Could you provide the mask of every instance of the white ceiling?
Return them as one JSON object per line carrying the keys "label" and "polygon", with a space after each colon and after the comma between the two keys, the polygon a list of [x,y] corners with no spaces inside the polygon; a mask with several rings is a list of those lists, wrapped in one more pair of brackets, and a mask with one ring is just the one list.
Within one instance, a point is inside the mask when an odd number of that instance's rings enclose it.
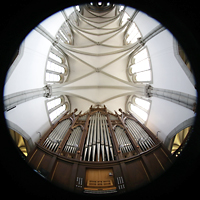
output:
{"label": "white ceiling", "polygon": [[[53,86],[53,91],[57,94],[63,94],[67,95],[71,103],[71,112],[76,108],[80,111],[84,112],[88,110],[91,105],[106,105],[108,109],[113,112],[121,108],[125,111],[127,99],[130,94],[137,94],[136,84],[128,81],[126,71],[129,55],[132,49],[121,52],[124,48],[123,42],[124,30],[117,34],[115,33],[96,36],[82,32],[80,34],[74,29],[74,46],[69,51],[70,45],[65,52],[68,57],[68,61],[70,69],[70,73],[67,82]],[[5,85],[4,96],[26,90],[41,88],[45,86],[45,79],[46,61],[48,57],[49,50],[52,45],[51,42],[34,29],[25,39],[20,50],[20,55],[15,61],[11,68],[9,76]],[[178,91],[193,95],[197,95],[194,87],[185,74],[179,64],[174,55],[174,39],[172,35],[168,30],[164,30],[146,43],[150,56],[153,74],[153,81],[152,86],[160,88]],[[172,118],[167,118],[160,112],[161,108],[169,113],[167,117],[174,111],[171,106],[171,102],[165,105],[166,101],[156,98],[152,98],[152,104],[147,125],[155,134],[159,129],[164,132],[163,141],[166,136],[180,121],[175,122]],[[160,23],[140,11],[136,16],[134,20],[143,37],[156,27]],[[50,34],[55,37],[59,29],[66,19],[61,12],[58,12],[39,24]],[[93,29],[93,27],[80,20],[79,28],[82,29],[88,28],[91,33],[101,33],[108,32],[108,30]],[[184,107],[179,108],[181,116],[182,108],[184,111],[181,119],[182,121],[194,115],[192,111],[185,112]],[[115,20],[103,28],[119,28],[119,20]],[[68,17],[74,11],[73,7],[63,10]],[[101,45],[95,44],[89,40],[100,42],[110,37],[113,36]],[[127,6],[126,11],[130,16],[135,10]],[[40,125],[42,127],[48,119],[47,112]],[[74,48],[75,46],[95,45],[91,47],[79,48]],[[103,17],[111,17],[115,15],[113,11]],[[40,98],[41,104],[45,106],[45,98]],[[84,11],[84,16],[91,17],[95,17]],[[96,26],[103,26],[105,23],[98,24],[89,22]],[[15,117],[17,119],[18,112],[17,109],[12,111],[13,113],[16,112]],[[93,20],[97,19],[101,21],[105,18],[89,18]],[[119,46],[116,48],[108,47],[103,45]],[[165,121],[168,120],[168,124],[173,126],[166,126]],[[12,117],[9,117],[15,122],[19,122]],[[38,130],[31,130],[33,135]],[[40,117],[39,111],[37,111],[37,118]],[[116,51],[120,52],[113,54],[108,54]],[[32,113],[38,109],[32,108]],[[20,127],[23,127],[23,122],[20,122]],[[7,116],[13,115],[10,111]],[[24,128],[29,135],[29,130]],[[85,55],[85,52],[93,55]],[[22,105],[20,108],[25,111]],[[80,52],[73,52],[75,50]],[[89,38],[88,40],[84,36]]]}
{"label": "white ceiling", "polygon": [[[84,113],[88,108],[88,101],[90,104],[97,105],[99,104],[104,105],[105,104],[112,112],[120,107],[125,111],[125,105],[126,99],[127,94],[133,94],[134,90],[132,84],[129,83],[126,73],[126,69],[128,60],[129,52],[131,51],[125,51],[121,52],[123,48],[123,39],[124,31],[122,31],[117,34],[114,32],[110,34],[100,35],[95,35],[89,34],[82,32],[80,34],[74,30],[74,46],[81,46],[93,44],[95,46],[83,48],[76,48],[74,49],[80,51],[84,53],[77,53],[70,51],[75,57],[69,56],[68,60],[70,68],[70,74],[68,80],[68,82],[64,83],[62,87],[57,88],[56,91],[62,91],[62,93],[68,95],[71,103],[72,108],[79,108],[80,104]],[[79,24],[79,29],[93,29],[91,30],[85,30],[92,33],[106,33],[111,30],[95,29],[81,20]],[[89,22],[96,26],[103,26],[108,29],[117,28],[119,27],[119,18],[108,25],[104,26],[108,22],[100,24]],[[102,44],[114,46],[118,46],[120,48],[113,48],[95,44],[89,40],[90,38],[96,42],[100,42],[108,38],[108,40]],[[115,10],[114,10],[108,14],[104,16],[105,18],[100,18],[101,20],[107,20],[106,16],[107,17],[115,17]],[[94,16],[90,14],[85,11],[83,16],[92,17],[92,21],[97,21],[99,18],[93,18]],[[108,54],[116,51],[120,52],[110,55]],[[90,53],[94,55],[85,55],[84,52]],[[97,70],[96,72],[96,68],[101,68],[100,72]],[[81,34],[89,38],[89,39],[85,38]],[[87,76],[83,78],[79,78],[85,75]],[[74,82],[70,84],[71,80]]]}

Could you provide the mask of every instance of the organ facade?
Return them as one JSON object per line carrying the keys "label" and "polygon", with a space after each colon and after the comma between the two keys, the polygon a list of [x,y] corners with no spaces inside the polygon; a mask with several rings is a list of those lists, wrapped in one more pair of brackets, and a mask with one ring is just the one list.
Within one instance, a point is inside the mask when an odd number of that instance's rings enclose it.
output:
{"label": "organ facade", "polygon": [[147,127],[142,124],[134,117],[130,113],[126,113],[119,109],[121,114],[109,112],[106,107],[93,107],[91,106],[87,112],[83,114],[80,113],[76,114],[77,108],[71,113],[67,113],[47,131],[36,145],[35,149],[28,155],[27,160],[30,165],[39,173],[47,179],[63,188],[77,193],[86,194],[118,194],[130,191],[149,183],[155,179],[170,167],[172,163],[171,154]]}

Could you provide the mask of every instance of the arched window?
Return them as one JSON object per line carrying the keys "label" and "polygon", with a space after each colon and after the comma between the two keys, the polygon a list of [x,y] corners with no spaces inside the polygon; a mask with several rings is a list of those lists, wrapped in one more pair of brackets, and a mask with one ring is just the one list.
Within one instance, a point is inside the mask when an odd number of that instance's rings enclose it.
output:
{"label": "arched window", "polygon": [[51,121],[52,121],[58,117],[60,115],[66,110],[66,105],[65,104],[61,106],[55,110],[51,113],[50,112],[50,117]]}
{"label": "arched window", "polygon": [[134,43],[138,41],[138,38],[141,38],[141,34],[135,23],[133,22],[129,29],[128,30],[125,37],[126,37],[126,40],[127,44],[132,43]]}
{"label": "arched window", "polygon": [[49,58],[50,58],[60,63],[62,63],[62,59],[61,56],[54,54],[56,53],[50,52],[49,54]]}
{"label": "arched window", "polygon": [[50,122],[53,123],[60,119],[60,117],[62,117],[65,112],[70,109],[70,104],[68,98],[65,96],[61,95],[61,96],[53,98],[54,99],[48,100],[46,102],[47,112],[49,115]]}
{"label": "arched window", "polygon": [[65,69],[57,64],[51,61],[48,61],[47,64],[47,69],[51,71],[60,73],[64,74],[65,73]]}
{"label": "arched window", "polygon": [[135,113],[137,115],[143,120],[146,121],[148,116],[148,114],[144,111],[136,106],[132,104],[131,105],[131,111]]}
{"label": "arched window", "polygon": [[62,41],[63,42],[68,44],[69,43],[70,43],[69,39],[68,39],[62,30],[59,30],[58,35]]}
{"label": "arched window", "polygon": [[135,99],[135,103],[139,106],[143,108],[147,111],[149,110],[150,106],[150,102],[147,101],[136,97]]}
{"label": "arched window", "polygon": [[177,158],[181,152],[183,147],[185,143],[187,143],[188,136],[190,132],[191,127],[191,126],[184,129],[179,132],[171,139],[170,144],[171,148],[170,146],[171,154],[174,154]]}
{"label": "arched window", "polygon": [[49,110],[59,105],[60,103],[61,105],[61,98],[56,98],[58,99],[55,99],[51,101],[50,100],[47,104],[48,111]]}
{"label": "arched window", "polygon": [[46,81],[49,82],[59,82],[61,79],[60,75],[55,74],[51,73],[48,73],[47,71],[46,76]]}
{"label": "arched window", "polygon": [[145,48],[138,52],[137,54],[133,55],[129,62],[129,76],[130,76],[132,81],[137,83],[138,82],[146,82],[150,83],[152,80],[152,72],[150,63],[150,59],[148,54],[147,47],[145,47]]}
{"label": "arched window", "polygon": [[52,46],[49,53],[48,59],[46,65],[46,77],[45,81],[49,84],[52,84],[65,82],[65,81],[67,78],[69,72],[68,67],[67,60],[64,56],[61,51],[60,51],[56,48],[53,46]]}
{"label": "arched window", "polygon": [[146,48],[145,48],[132,57],[130,69],[131,74],[134,74],[135,73],[144,71],[150,69],[150,66],[148,53]]}
{"label": "arched window", "polygon": [[122,27],[127,21],[130,17],[129,16],[129,15],[125,12],[122,19],[121,23]]}
{"label": "arched window", "polygon": [[9,129],[10,133],[11,136],[14,142],[19,149],[22,154],[23,152],[23,154],[25,157],[28,156],[29,151],[30,153],[30,148],[27,140],[20,135],[20,134],[15,131],[11,129]]}
{"label": "arched window", "polygon": [[57,34],[57,38],[61,40],[63,43],[68,44],[73,44],[73,38],[72,33],[70,29],[70,28],[67,23],[64,22],[60,29],[59,30]]}
{"label": "arched window", "polygon": [[133,115],[134,116],[142,123],[145,123],[147,121],[150,109],[151,101],[143,99],[144,98],[140,98],[135,96],[131,96],[131,98],[130,96],[127,102],[128,108],[128,109]]}

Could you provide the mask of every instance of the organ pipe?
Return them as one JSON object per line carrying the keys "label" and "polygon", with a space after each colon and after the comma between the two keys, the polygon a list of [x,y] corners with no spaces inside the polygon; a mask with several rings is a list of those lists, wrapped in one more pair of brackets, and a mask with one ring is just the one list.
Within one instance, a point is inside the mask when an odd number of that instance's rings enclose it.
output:
{"label": "organ pipe", "polygon": [[[101,114],[100,112],[96,112],[96,114],[92,115],[90,120],[89,123],[89,128],[88,133],[85,144],[84,155],[83,160],[86,160],[87,157],[87,161],[100,161],[100,157],[102,157],[102,161],[110,161],[110,154],[113,161],[114,159],[112,144],[107,125],[106,120],[106,116]],[[90,138],[89,149],[88,151],[88,138]],[[91,150],[92,152],[92,159],[91,156]],[[106,152],[106,157],[105,155]]]}
{"label": "organ pipe", "polygon": [[[120,116],[116,114],[111,114],[107,112],[105,107],[101,109],[94,109],[91,107],[89,112],[82,115],[80,114],[76,115],[74,114],[72,119],[70,114],[66,117],[51,131],[44,141],[41,145],[48,150],[53,152],[60,153],[65,156],[70,156],[70,154],[75,154],[80,153],[80,156],[71,155],[72,158],[81,159],[81,158],[85,161],[97,162],[101,162],[111,161],[117,159],[123,159],[123,157],[130,156],[140,153],[142,151],[146,151],[155,146],[156,145],[155,141],[156,141],[152,134],[149,135],[137,121],[132,116],[124,117],[129,115],[125,113]],[[122,151],[120,157],[116,156],[119,152],[115,151],[116,155],[114,153],[113,146]],[[138,151],[134,148],[136,147],[135,143],[140,147],[141,151]],[[85,120],[87,116],[88,116],[88,120]],[[84,132],[86,134],[81,134]]]}
{"label": "organ pipe", "polygon": [[46,139],[43,144],[43,148],[44,147],[54,152],[55,152],[63,139],[65,135],[70,127],[71,123],[71,120],[69,119],[65,120],[64,120],[57,125],[56,127],[50,134]]}
{"label": "organ pipe", "polygon": [[82,132],[80,125],[79,127],[77,127],[74,129],[73,130],[64,148],[64,150],[65,152],[76,153],[76,152],[78,148]]}
{"label": "organ pipe", "polygon": [[129,119],[126,119],[125,123],[128,129],[138,144],[142,150],[143,151],[149,150],[148,149],[153,147],[155,144],[155,143],[152,139],[145,131],[142,127],[133,120]]}

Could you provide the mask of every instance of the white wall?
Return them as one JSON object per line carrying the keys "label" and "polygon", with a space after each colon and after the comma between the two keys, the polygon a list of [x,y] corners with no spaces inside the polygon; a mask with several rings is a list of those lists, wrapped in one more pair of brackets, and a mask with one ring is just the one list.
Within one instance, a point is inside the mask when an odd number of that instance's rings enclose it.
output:
{"label": "white wall", "polygon": [[61,26],[64,22],[65,21],[64,17],[61,12],[58,12],[54,14],[49,17],[40,23],[40,25],[46,29],[51,35],[56,36],[56,34]]}
{"label": "white wall", "polygon": [[30,32],[30,34],[25,38],[24,43],[24,51],[23,55],[18,64],[7,81],[5,85],[4,95],[6,95],[22,91],[31,89],[42,88],[44,85],[45,69],[46,61],[49,50],[51,43],[37,32],[37,31],[34,30]]}
{"label": "white wall", "polygon": [[173,41],[174,40],[172,35],[169,31],[165,30],[147,42],[147,46],[149,51],[152,65],[153,75],[153,82],[152,86],[154,87],[167,89],[171,90],[178,91],[193,95],[197,95],[194,87],[183,70],[182,69],[176,58],[174,54]]}
{"label": "white wall", "polygon": [[[44,87],[45,69],[47,58],[51,44],[46,38],[36,31],[32,30],[27,36],[23,42],[24,49],[21,58],[15,67],[14,65],[11,74],[7,80],[4,90],[4,96],[18,92],[27,90],[40,88]],[[46,98],[42,97],[41,98],[37,98],[21,104],[17,105],[17,107],[5,113],[5,118],[12,122],[18,126],[30,136],[33,142],[38,141],[40,135],[36,132],[39,132],[43,135],[50,127],[49,119],[46,110],[45,102]],[[44,20],[41,25],[45,28],[54,36],[64,21],[64,16],[59,12]],[[64,10],[68,16],[73,8]]]}
{"label": "white wall", "polygon": [[160,24],[159,22],[146,14],[140,11],[136,16],[134,20],[134,21],[138,27],[141,32],[141,33],[143,37],[147,34],[157,26]]}
{"label": "white wall", "polygon": [[33,143],[38,141],[39,139],[39,134],[36,132],[40,132],[43,135],[50,127],[50,125],[48,117],[46,110],[45,102],[46,98],[42,97],[24,103],[16,106],[17,107],[7,112],[5,112],[5,118],[17,125],[28,134],[31,138],[33,142]]}
{"label": "white wall", "polygon": [[149,116],[147,123],[147,127],[155,134],[159,131],[158,136],[159,139],[164,142],[167,135],[176,127],[184,121],[194,116],[195,116],[193,111],[172,102],[167,101],[156,97],[151,97],[152,101],[151,108]]}
{"label": "white wall", "polygon": [[[154,87],[161,88],[178,91],[193,95],[196,95],[196,92],[193,85],[192,85],[184,71],[183,71],[174,54],[174,38],[172,34],[167,30],[165,30],[160,33],[147,42],[146,44],[148,48],[152,65],[153,77],[153,84],[150,84]],[[145,14],[146,13],[139,12],[136,17],[134,21],[137,25],[143,36],[147,34],[157,26],[159,25],[159,22]]]}
{"label": "white wall", "polygon": [[[146,43],[150,56],[152,66],[153,80],[152,86],[158,88],[172,90],[181,92],[196,96],[196,91],[194,87],[178,62],[174,54],[174,38],[172,34],[168,30],[164,30]],[[182,106],[176,104],[156,97],[151,97],[152,102],[148,120],[147,123],[147,127],[155,134],[160,131],[158,135],[159,139],[164,142],[167,135],[175,128],[184,121],[194,116],[194,112]],[[158,22],[147,15],[141,12],[136,16],[135,21],[137,25],[143,36],[147,34],[154,28],[160,24]]]}

